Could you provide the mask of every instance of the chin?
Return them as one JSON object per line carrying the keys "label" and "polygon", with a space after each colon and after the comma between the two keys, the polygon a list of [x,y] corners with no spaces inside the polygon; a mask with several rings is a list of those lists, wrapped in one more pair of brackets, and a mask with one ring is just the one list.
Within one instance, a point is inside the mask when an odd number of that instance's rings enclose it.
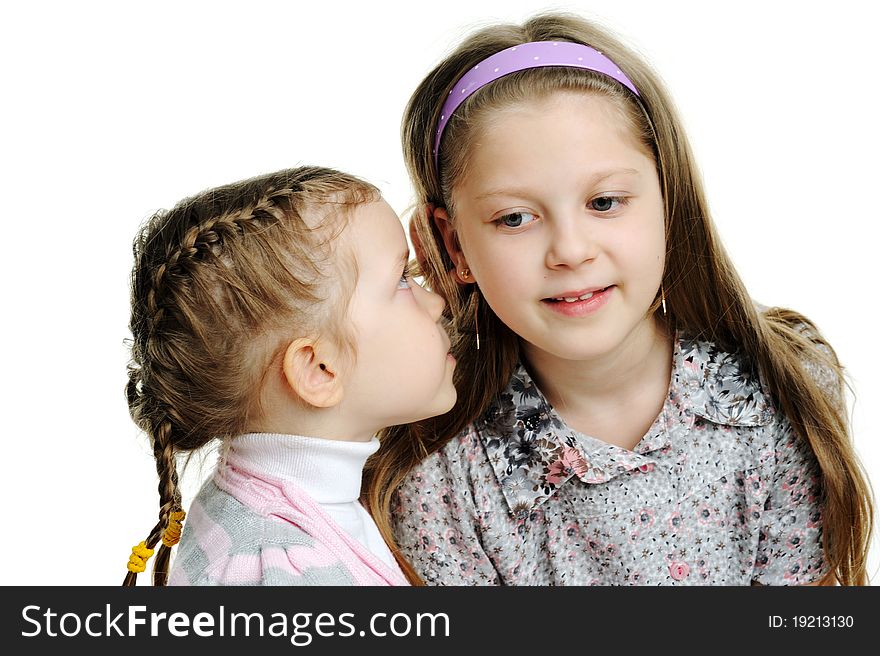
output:
{"label": "chin", "polygon": [[451,410],[455,405],[457,398],[457,393],[453,387],[451,390],[446,393],[437,396],[431,404],[426,407],[420,412],[414,412],[408,418],[397,421],[395,425],[399,425],[413,423],[445,414]]}
{"label": "chin", "polygon": [[558,353],[553,354],[560,359],[575,362],[588,362],[597,358],[607,355],[610,349],[594,349],[587,351],[582,349]]}
{"label": "chin", "polygon": [[450,411],[455,406],[457,399],[457,391],[453,386],[448,396],[447,402],[444,407],[439,414],[444,414]]}
{"label": "chin", "polygon": [[434,405],[433,412],[426,416],[426,418],[442,415],[447,413],[455,406],[457,399],[457,390],[450,384],[449,389],[437,396],[437,401]]}
{"label": "chin", "polygon": [[587,361],[605,355],[618,345],[619,341],[612,339],[604,332],[591,331],[587,334],[576,335],[564,340],[557,340],[539,344],[531,343],[532,347],[555,358],[572,361]]}

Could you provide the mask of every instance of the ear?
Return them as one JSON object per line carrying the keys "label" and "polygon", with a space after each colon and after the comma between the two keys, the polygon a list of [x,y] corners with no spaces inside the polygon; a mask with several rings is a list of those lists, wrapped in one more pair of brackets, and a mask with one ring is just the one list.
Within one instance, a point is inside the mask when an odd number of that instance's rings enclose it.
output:
{"label": "ear", "polygon": [[454,279],[460,284],[468,284],[474,281],[461,277],[461,269],[468,269],[467,262],[454,227],[446,209],[441,207],[433,209],[433,220],[443,239],[444,245],[455,266],[453,273]]}
{"label": "ear", "polygon": [[335,406],[342,400],[344,391],[337,367],[334,362],[338,360],[334,349],[330,349],[326,344],[319,344],[312,339],[298,338],[289,345],[285,352],[282,365],[284,375],[292,391],[309,405],[319,408],[327,408]]}

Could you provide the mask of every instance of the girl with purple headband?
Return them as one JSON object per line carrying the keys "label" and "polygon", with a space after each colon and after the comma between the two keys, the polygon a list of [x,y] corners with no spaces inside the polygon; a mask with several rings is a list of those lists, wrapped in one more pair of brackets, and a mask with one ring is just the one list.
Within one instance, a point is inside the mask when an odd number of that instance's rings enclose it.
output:
{"label": "girl with purple headband", "polygon": [[406,108],[402,129],[404,153],[419,205],[410,225],[426,284],[447,299],[446,315],[454,329],[456,407],[445,415],[384,431],[381,450],[368,462],[366,495],[379,528],[413,565],[409,576],[431,584],[712,585],[864,584],[873,513],[869,488],[849,435],[842,366],[814,324],[796,311],[754,303],[718,238],[688,142],[667,92],[648,65],[604,30],[576,16],[545,13],[518,25],[497,25],[475,32],[423,79]]}

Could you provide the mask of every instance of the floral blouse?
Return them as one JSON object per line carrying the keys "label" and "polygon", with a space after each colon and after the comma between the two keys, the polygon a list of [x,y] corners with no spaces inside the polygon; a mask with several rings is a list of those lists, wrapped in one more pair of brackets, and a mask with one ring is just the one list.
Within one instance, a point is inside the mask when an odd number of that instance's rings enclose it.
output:
{"label": "floral blouse", "polygon": [[631,452],[569,428],[544,397],[520,363],[507,386],[482,417],[411,471],[398,491],[392,514],[396,538],[405,555],[429,585],[696,585],[803,584],[821,579],[828,567],[823,557],[820,472],[814,455],[736,356],[721,350],[711,343],[687,339],[680,332],[675,339],[672,376],[665,404],[652,426]]}

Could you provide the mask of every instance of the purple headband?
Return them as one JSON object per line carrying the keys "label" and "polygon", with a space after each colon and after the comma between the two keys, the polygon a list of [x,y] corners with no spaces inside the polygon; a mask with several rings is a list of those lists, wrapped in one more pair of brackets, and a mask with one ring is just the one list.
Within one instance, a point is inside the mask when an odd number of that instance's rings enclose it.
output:
{"label": "purple headband", "polygon": [[595,71],[613,78],[631,90],[636,96],[640,95],[635,86],[613,61],[592,47],[582,44],[563,41],[543,41],[527,43],[511,47],[494,54],[477,64],[459,79],[449,94],[443,106],[435,137],[434,152],[435,168],[439,168],[439,146],[444,129],[452,115],[463,102],[480,88],[506,75],[523,70],[542,67],[571,67]]}

